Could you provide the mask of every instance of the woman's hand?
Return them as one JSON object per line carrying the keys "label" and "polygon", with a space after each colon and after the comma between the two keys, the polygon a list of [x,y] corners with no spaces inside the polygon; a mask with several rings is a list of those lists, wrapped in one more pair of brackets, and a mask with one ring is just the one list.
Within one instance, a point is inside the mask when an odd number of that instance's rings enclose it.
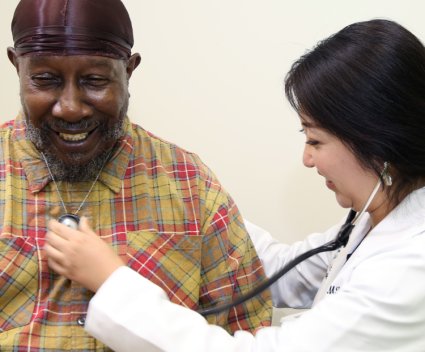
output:
{"label": "woman's hand", "polygon": [[98,237],[89,226],[87,218],[82,217],[79,226],[78,230],[71,229],[55,220],[50,220],[48,225],[49,230],[46,236],[46,241],[45,248],[50,268],[57,272],[57,273],[81,284],[91,291],[95,292],[112,273],[119,267],[125,265],[122,261],[115,253],[110,246]]}

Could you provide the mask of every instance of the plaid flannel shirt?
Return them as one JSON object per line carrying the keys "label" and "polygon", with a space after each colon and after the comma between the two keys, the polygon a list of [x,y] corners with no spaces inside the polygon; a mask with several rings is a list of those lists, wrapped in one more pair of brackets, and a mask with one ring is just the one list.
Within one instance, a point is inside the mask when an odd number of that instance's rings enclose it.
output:
{"label": "plaid flannel shirt", "polygon": [[[265,274],[244,226],[241,216],[235,204],[211,172],[196,155],[158,138],[126,119],[125,124],[126,132],[78,215],[88,216],[95,232],[112,247],[132,269],[156,283],[166,291],[171,301],[193,309],[202,308],[220,303],[252,288]],[[84,329],[84,319],[92,293],[49,269],[43,248],[47,222],[51,218],[56,218],[64,213],[59,196],[38,151],[25,137],[24,118],[20,117],[4,125],[0,132],[0,351],[109,351],[107,347],[87,334]],[[267,291],[248,302],[219,315],[208,318],[211,323],[221,325],[230,332],[242,329],[253,331],[261,327],[270,325],[271,311],[270,295]],[[59,190],[69,212],[76,211],[90,188],[92,182],[58,182]]]}

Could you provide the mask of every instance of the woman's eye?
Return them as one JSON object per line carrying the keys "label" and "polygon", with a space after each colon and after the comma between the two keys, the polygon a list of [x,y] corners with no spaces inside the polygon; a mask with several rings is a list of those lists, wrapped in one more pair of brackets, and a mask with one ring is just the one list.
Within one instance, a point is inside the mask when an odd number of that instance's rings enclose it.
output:
{"label": "woman's eye", "polygon": [[316,140],[308,137],[308,136],[305,129],[303,128],[302,127],[299,131],[299,132],[304,134],[306,135],[306,139],[307,139],[305,143],[309,145],[310,145],[314,146],[319,144],[319,141]]}
{"label": "woman's eye", "polygon": [[319,141],[311,139],[308,139],[306,142],[306,144],[314,146],[319,144]]}

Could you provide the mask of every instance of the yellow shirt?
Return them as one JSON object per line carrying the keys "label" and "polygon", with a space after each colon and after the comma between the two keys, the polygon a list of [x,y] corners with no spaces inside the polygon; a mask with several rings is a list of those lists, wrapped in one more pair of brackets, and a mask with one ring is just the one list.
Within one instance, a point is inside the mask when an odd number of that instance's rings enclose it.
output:
{"label": "yellow shirt", "polygon": [[[78,215],[88,216],[95,232],[115,249],[129,267],[163,288],[172,301],[193,309],[203,308],[218,304],[252,288],[255,282],[263,278],[264,273],[236,206],[212,173],[196,155],[158,138],[126,120],[126,134],[118,143],[110,160],[106,165]],[[108,351],[106,347],[86,333],[83,326],[89,300],[93,294],[81,286],[58,275],[49,269],[43,248],[47,222],[51,218],[56,218],[64,213],[58,193],[40,154],[25,137],[25,126],[19,118],[3,126],[0,132],[0,351],[24,350],[57,351]],[[230,332],[242,329],[251,330],[270,325],[271,305],[269,293],[265,293],[227,312],[209,318],[210,322],[223,326]],[[58,181],[59,190],[69,212],[77,210],[91,186],[92,182],[67,183]]]}

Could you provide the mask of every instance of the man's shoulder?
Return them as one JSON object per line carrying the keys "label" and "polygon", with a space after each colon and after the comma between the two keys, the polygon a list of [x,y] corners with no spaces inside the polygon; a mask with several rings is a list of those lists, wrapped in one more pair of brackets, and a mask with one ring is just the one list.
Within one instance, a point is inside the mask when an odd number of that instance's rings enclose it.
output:
{"label": "man's shoulder", "polygon": [[162,138],[134,123],[132,125],[133,153],[134,163],[144,163],[150,169],[158,171],[160,169],[164,170],[169,176],[173,175],[179,179],[204,179],[215,184],[209,187],[214,187],[221,188],[217,179],[213,172],[202,160],[196,153],[187,150],[176,144]]}
{"label": "man's shoulder", "polygon": [[132,125],[134,148],[135,148],[134,153],[135,157],[142,156],[144,159],[175,163],[178,162],[190,163],[202,168],[207,168],[198,155],[194,152],[190,151],[151,132],[138,125],[133,123]]}
{"label": "man's shoulder", "polygon": [[196,154],[178,145],[147,130],[135,123],[132,123],[132,129],[136,136],[138,137],[135,139],[141,142],[149,143],[156,147],[169,149],[178,150],[185,154],[196,155]]}

